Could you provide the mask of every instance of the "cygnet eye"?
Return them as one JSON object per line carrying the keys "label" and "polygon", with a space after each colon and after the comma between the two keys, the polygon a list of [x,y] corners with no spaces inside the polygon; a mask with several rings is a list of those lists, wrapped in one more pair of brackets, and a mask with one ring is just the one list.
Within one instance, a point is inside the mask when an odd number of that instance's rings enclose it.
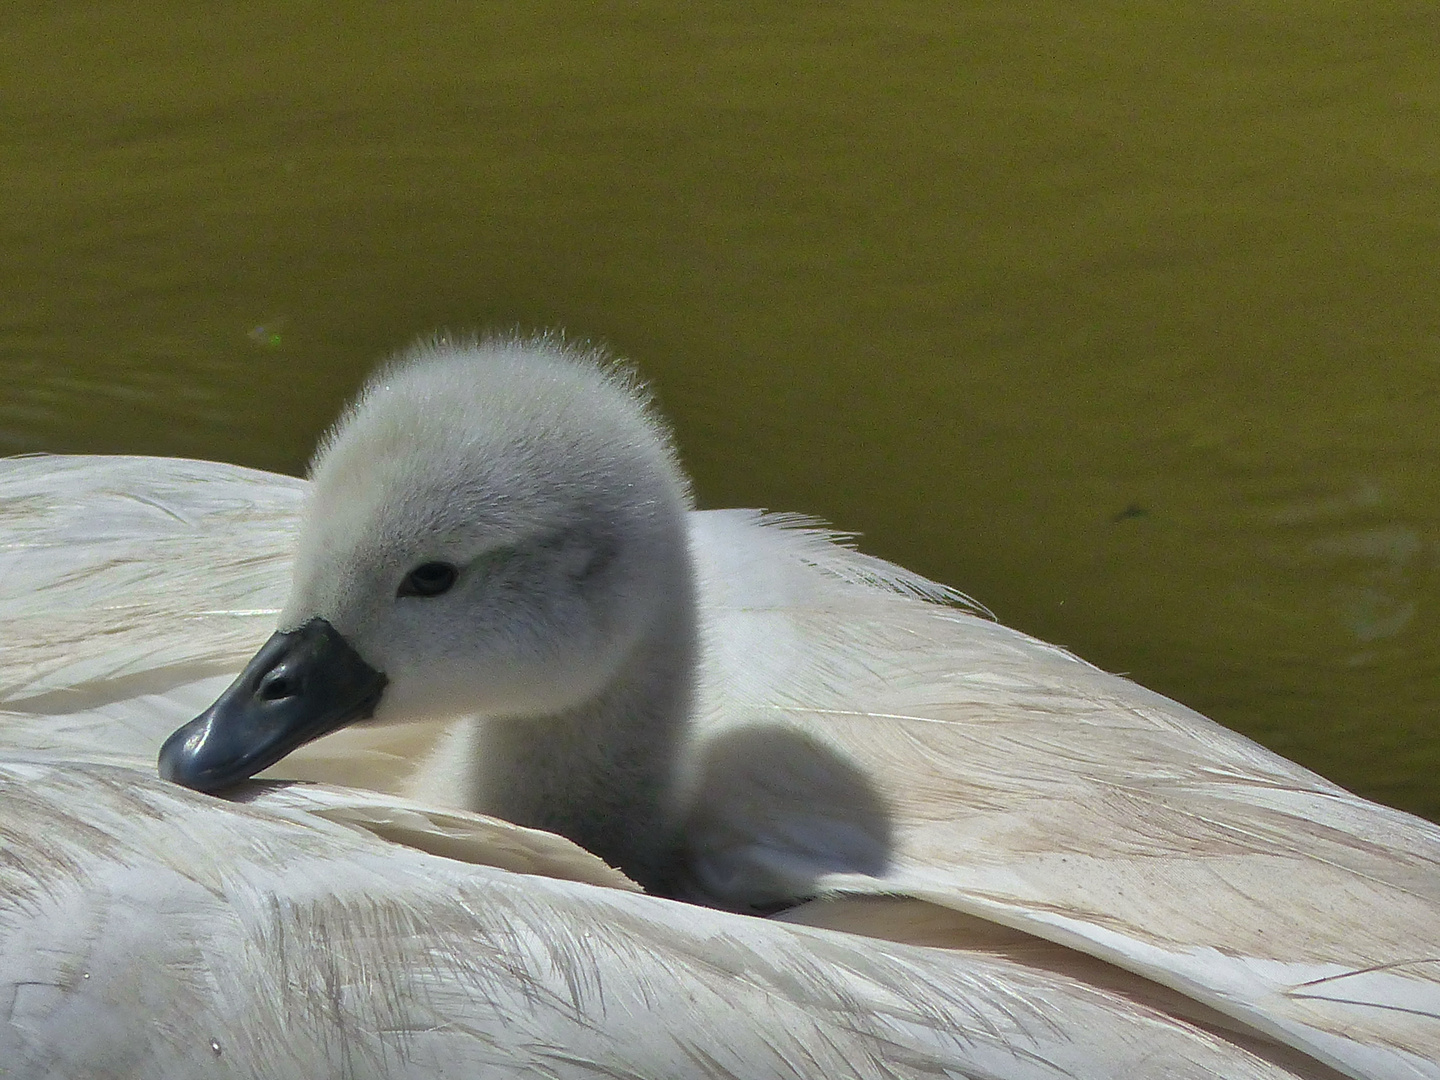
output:
{"label": "cygnet eye", "polygon": [[397,591],[397,596],[433,597],[444,593],[452,587],[458,576],[457,568],[449,563],[435,561],[421,564],[413,569],[402,581]]}

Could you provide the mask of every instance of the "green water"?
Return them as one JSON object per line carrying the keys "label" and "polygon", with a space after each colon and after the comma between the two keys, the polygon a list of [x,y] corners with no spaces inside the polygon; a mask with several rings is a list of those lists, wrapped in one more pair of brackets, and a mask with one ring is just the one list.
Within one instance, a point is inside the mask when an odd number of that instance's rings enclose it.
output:
{"label": "green water", "polygon": [[437,327],[558,326],[614,345],[653,378],[705,505],[758,505],[811,512],[863,533],[863,547],[966,589],[1010,622],[1184,701],[1365,794],[1440,819],[1436,429],[1440,356],[1440,9],[1430,4],[888,3],[140,4],[14,5],[0,44],[0,449],[177,453],[299,472],[315,437],[375,359]]}

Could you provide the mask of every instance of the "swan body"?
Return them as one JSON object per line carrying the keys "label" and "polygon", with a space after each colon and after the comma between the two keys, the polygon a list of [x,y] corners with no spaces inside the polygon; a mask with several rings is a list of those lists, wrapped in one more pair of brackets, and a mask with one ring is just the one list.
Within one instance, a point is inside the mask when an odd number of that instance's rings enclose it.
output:
{"label": "swan body", "polygon": [[[894,944],[697,908],[612,887],[604,865],[550,837],[457,813],[448,818],[449,837],[489,853],[500,848],[529,874],[458,862],[378,839],[352,823],[401,813],[434,826],[439,812],[326,787],[251,789],[239,805],[206,798],[133,769],[12,752],[0,765],[7,858],[0,862],[0,1057],[8,1077],[138,1078],[339,1076],[378,1080],[402,1077],[717,1078],[922,1077],[1108,1080],[1112,1077],[1271,1080],[1304,1076],[1118,993],[997,956]],[[594,884],[535,873],[589,876]]]}
{"label": "swan body", "polygon": [[[138,773],[171,728],[205,709],[172,746],[203,750],[220,713],[206,709],[270,627],[290,634],[320,618],[387,680],[370,719],[321,738],[274,765],[272,774],[365,787],[463,818],[481,810],[568,835],[650,886],[736,910],[758,910],[818,897],[781,917],[810,931],[641,896],[659,937],[730,918],[721,932],[763,955],[777,941],[845,941],[854,964],[916,947],[938,996],[981,960],[1021,977],[1104,993],[1236,1055],[1216,1076],[1264,1066],[1302,1077],[1440,1078],[1440,829],[1356,797],[1173,702],[968,610],[950,591],[845,547],[797,520],[742,511],[693,511],[663,434],[626,381],[545,340],[435,347],[379,378],[321,452],[313,484],[219,465],[151,459],[15,458],[0,475],[1,746],[17,759],[80,762],[68,809],[79,835],[84,786],[177,800],[125,842],[164,851],[163,831],[208,814],[218,838],[262,826],[235,810]],[[406,593],[413,572],[437,562],[459,570],[443,595]],[[392,815],[371,805],[362,827],[395,841]],[[81,879],[104,844],[69,857]],[[566,881],[554,904],[594,890]],[[438,858],[387,847],[385,859]],[[293,882],[281,874],[268,886],[284,897]],[[302,828],[334,824],[310,810]],[[640,736],[615,723],[635,715]]]}

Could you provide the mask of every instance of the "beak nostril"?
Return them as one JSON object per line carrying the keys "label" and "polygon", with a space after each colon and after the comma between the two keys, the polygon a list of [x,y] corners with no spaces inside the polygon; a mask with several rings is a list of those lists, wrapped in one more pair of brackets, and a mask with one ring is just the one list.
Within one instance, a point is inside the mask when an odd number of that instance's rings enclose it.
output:
{"label": "beak nostril", "polygon": [[298,691],[298,686],[286,673],[273,672],[261,680],[257,696],[263,701],[278,701],[295,695]]}

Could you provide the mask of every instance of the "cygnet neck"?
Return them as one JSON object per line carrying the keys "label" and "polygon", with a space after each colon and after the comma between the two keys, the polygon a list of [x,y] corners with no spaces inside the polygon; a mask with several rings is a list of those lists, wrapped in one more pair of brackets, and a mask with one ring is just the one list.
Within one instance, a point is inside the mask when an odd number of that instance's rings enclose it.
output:
{"label": "cygnet neck", "polygon": [[597,695],[562,713],[541,717],[481,719],[474,749],[479,810],[520,824],[561,834],[615,866],[651,892],[667,892],[672,876],[677,843],[676,783],[692,700],[698,645],[693,579],[686,559],[664,611]]}

